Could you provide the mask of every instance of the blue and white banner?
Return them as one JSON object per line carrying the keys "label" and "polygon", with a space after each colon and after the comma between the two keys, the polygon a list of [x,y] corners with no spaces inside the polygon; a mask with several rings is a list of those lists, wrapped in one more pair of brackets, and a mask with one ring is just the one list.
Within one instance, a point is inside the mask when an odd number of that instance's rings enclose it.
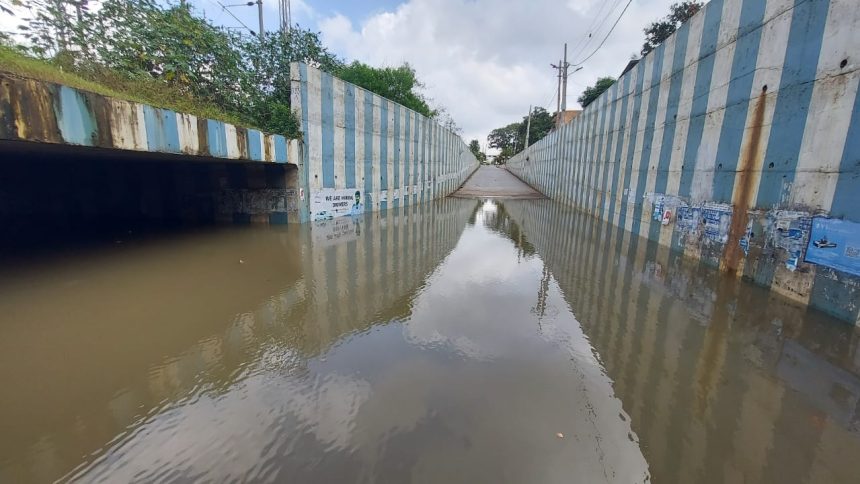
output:
{"label": "blue and white banner", "polygon": [[355,215],[363,213],[364,207],[360,189],[321,189],[312,196],[310,209],[313,220],[325,220],[346,215]]}
{"label": "blue and white banner", "polygon": [[855,275],[860,275],[860,224],[842,220],[817,217],[813,219],[809,244],[807,250],[806,261],[825,266]]}

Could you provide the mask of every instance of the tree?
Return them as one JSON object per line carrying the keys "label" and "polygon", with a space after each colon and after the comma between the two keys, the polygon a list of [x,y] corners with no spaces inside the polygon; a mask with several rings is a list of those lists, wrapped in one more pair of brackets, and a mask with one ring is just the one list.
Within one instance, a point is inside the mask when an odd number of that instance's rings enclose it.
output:
{"label": "tree", "polygon": [[529,127],[529,120],[528,116],[523,117],[518,133],[518,146],[522,149],[526,148],[524,142],[527,128],[529,131],[529,140],[528,145],[533,144],[547,135],[554,127],[555,123],[552,115],[542,107],[539,106],[534,108],[531,114],[531,121]]}
{"label": "tree", "polygon": [[482,152],[478,139],[472,139],[469,144],[469,148],[472,153],[479,162],[484,163],[486,160],[486,154]]}
{"label": "tree", "polygon": [[520,123],[515,122],[503,127],[492,130],[488,136],[488,147],[502,150],[509,149],[513,150],[520,141],[520,137],[519,133]]}
{"label": "tree", "polygon": [[290,108],[291,96],[290,62],[300,61],[328,72],[334,72],[342,68],[343,62],[324,46],[317,33],[297,27],[292,28],[285,34],[278,32],[267,32],[262,41],[255,35],[243,36],[239,47],[250,68],[249,85],[243,89],[249,93],[248,103],[245,108],[248,115],[263,129],[292,136],[299,136],[299,122]]}
{"label": "tree", "polygon": [[661,19],[652,23],[644,29],[646,36],[641,53],[644,56],[663,42],[677,30],[681,25],[687,21],[701,9],[703,4],[694,0],[686,0],[679,3],[672,4],[668,15]]}
{"label": "tree", "polygon": [[22,0],[0,0],[0,13],[3,13],[7,15],[14,15],[15,13],[12,7],[18,7],[23,6]]}
{"label": "tree", "polygon": [[344,80],[362,87],[368,90],[413,110],[427,117],[433,117],[437,114],[435,110],[431,109],[425,97],[417,90],[424,86],[418,79],[414,70],[407,62],[398,67],[388,67],[376,68],[355,60],[350,64],[343,66],[336,70],[335,75]]}
{"label": "tree", "polygon": [[[50,57],[67,55],[69,51],[79,50],[87,45],[85,31],[85,17],[88,13],[87,0],[77,2],[70,0],[33,0],[27,4],[32,15],[23,19],[26,23],[19,26],[20,33],[30,42],[30,50],[41,57]],[[11,7],[20,5],[19,1],[11,1],[8,5],[1,8],[5,12],[12,13]]]}
{"label": "tree", "polygon": [[441,106],[434,109],[432,119],[444,128],[458,135],[462,135],[462,129],[457,124],[446,108]]}
{"label": "tree", "polygon": [[[195,15],[193,7],[186,1],[178,5],[156,0],[99,0],[98,8],[88,9],[88,0],[32,0],[26,3],[30,12],[19,31],[29,42],[20,48],[65,70],[112,89],[132,93],[162,107],[182,108],[206,115],[213,112],[230,120],[293,138],[300,137],[299,122],[291,107],[290,62],[300,61],[343,78],[430,117],[442,111],[431,109],[419,90],[422,86],[411,66],[376,68],[357,62],[347,66],[324,46],[317,33],[294,26],[288,33],[267,32],[262,39],[252,32],[235,32],[213,25],[206,19]],[[23,0],[0,0],[0,13],[7,14],[24,4]],[[449,117],[438,119],[456,133],[459,129]],[[9,39],[0,35],[0,45]]]}
{"label": "tree", "polygon": [[590,104],[596,99],[605,91],[615,83],[616,79],[610,76],[602,77],[597,80],[594,86],[588,86],[579,97],[578,101],[583,108],[584,108]]}

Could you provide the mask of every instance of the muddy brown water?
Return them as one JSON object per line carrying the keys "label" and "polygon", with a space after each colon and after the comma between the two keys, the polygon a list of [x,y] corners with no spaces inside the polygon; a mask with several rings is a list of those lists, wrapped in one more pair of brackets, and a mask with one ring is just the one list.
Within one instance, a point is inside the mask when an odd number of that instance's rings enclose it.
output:
{"label": "muddy brown water", "polygon": [[133,236],[101,247],[70,248],[6,263],[0,277],[0,482],[531,482],[781,482],[857,482],[860,466],[860,339],[851,326],[797,307],[757,287],[733,279],[548,200],[485,201],[450,199],[366,216],[284,228],[235,227],[145,238]]}

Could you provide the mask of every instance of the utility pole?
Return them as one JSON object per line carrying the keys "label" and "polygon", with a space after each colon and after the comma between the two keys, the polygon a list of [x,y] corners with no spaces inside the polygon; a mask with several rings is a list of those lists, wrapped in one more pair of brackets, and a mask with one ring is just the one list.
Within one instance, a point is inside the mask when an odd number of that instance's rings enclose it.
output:
{"label": "utility pole", "polygon": [[567,89],[568,72],[569,64],[567,61],[567,42],[564,45],[564,50],[563,63],[561,63],[561,69],[563,73],[562,89],[561,100],[561,110],[562,112],[566,111]]}
{"label": "utility pole", "polygon": [[280,0],[279,6],[280,26],[281,32],[283,36],[289,33],[291,26],[291,9],[290,0]]}
{"label": "utility pole", "polygon": [[[565,43],[563,60],[557,65],[550,64],[552,67],[558,70],[558,96],[556,116],[556,128],[560,127],[562,123],[562,113],[566,111],[567,91],[567,84],[569,73],[569,68],[571,65],[567,60],[567,43]],[[577,72],[583,68],[581,66],[576,68],[573,72]]]}
{"label": "utility pole", "polygon": [[561,121],[561,111],[560,113],[561,105],[561,94],[562,72],[562,64],[560,60],[557,67],[558,71],[557,97],[556,123],[556,128],[560,127]]}
{"label": "utility pole", "polygon": [[524,145],[524,149],[528,148],[529,146],[530,123],[532,111],[532,107],[530,104],[529,109],[527,121],[527,127]]}
{"label": "utility pole", "polygon": [[263,10],[262,0],[257,0],[256,2],[258,7],[259,23],[259,38],[261,42],[263,42],[265,33],[264,31]]}

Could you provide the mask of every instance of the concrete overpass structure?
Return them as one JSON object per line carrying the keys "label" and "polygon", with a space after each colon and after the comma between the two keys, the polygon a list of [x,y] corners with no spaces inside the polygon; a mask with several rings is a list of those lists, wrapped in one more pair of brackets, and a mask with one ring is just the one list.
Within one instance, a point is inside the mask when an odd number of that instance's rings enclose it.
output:
{"label": "concrete overpass structure", "polygon": [[129,101],[111,98],[57,84],[0,73],[0,220],[9,239],[14,241],[42,228],[49,232],[57,226],[75,230],[111,225],[206,223],[283,223],[316,220],[419,203],[451,194],[478,164],[459,136],[418,113],[304,64],[293,64],[293,106],[301,121],[302,139],[288,139],[284,136]]}

